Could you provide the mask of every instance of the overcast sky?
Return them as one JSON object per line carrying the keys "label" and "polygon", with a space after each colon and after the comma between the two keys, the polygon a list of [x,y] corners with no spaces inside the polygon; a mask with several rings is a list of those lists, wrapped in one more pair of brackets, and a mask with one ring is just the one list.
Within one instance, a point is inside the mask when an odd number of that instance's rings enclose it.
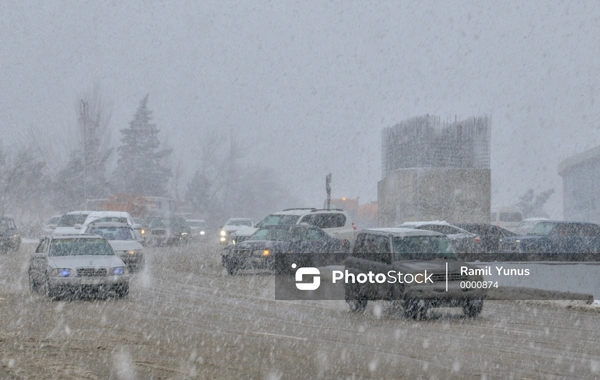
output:
{"label": "overcast sky", "polygon": [[248,160],[260,161],[275,169],[306,205],[319,206],[325,196],[324,183],[325,174],[333,172],[333,196],[360,196],[361,201],[377,200],[377,181],[381,179],[381,130],[404,119],[423,114],[436,114],[447,120],[487,114],[492,117],[492,202],[496,205],[512,204],[529,188],[541,191],[555,187],[557,191],[546,209],[555,217],[562,217],[562,183],[556,167],[564,158],[600,144],[600,108],[594,103],[599,91],[600,57],[600,1],[356,1],[143,1],[112,1],[0,1],[0,126],[4,144],[23,140],[22,130],[34,125],[60,135],[76,122],[76,96],[98,83],[113,103],[112,129],[126,128],[144,94],[150,93],[149,104],[162,135],[186,158],[188,175],[194,170],[193,148],[210,130],[233,133],[245,142]]}

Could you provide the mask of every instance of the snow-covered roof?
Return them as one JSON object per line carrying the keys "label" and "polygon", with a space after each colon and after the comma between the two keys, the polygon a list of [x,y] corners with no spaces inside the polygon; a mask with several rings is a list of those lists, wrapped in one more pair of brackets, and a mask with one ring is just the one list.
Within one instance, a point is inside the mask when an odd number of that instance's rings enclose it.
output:
{"label": "snow-covered roof", "polygon": [[396,236],[446,236],[443,234],[435,231],[423,230],[407,228],[389,227],[391,228],[379,228],[365,229],[358,232],[375,232],[389,234]]}
{"label": "snow-covered roof", "polygon": [[395,227],[397,228],[408,227],[412,226],[433,225],[450,225],[448,222],[444,221],[413,221],[409,222],[405,222]]}

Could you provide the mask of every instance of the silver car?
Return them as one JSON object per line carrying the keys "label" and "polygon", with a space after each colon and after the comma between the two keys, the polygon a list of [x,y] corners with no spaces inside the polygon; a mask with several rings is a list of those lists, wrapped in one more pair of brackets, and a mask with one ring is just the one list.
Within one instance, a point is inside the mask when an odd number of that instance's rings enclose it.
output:
{"label": "silver car", "polygon": [[106,239],[95,235],[54,235],[42,238],[35,252],[31,257],[28,271],[30,290],[34,292],[43,291],[47,297],[56,298],[67,295],[92,294],[108,295],[112,292],[119,298],[126,298],[129,293],[129,275],[126,265],[115,253]]}

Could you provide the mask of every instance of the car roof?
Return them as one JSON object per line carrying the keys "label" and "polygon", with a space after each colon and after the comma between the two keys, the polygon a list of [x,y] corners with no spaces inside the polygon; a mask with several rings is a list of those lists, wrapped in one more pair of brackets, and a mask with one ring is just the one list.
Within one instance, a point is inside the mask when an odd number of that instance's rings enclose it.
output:
{"label": "car roof", "polygon": [[549,220],[541,220],[537,223],[544,223],[563,224],[574,224],[589,225],[593,225],[597,226],[598,224],[596,223],[579,221],[575,221],[555,220],[551,220],[547,219]]}
{"label": "car roof", "polygon": [[380,228],[364,229],[359,231],[358,234],[363,233],[374,233],[401,237],[416,236],[447,236],[441,233],[433,231],[407,228],[402,228],[393,227],[389,228]]}
{"label": "car roof", "polygon": [[102,239],[104,238],[97,236],[99,235],[87,234],[53,234],[49,236],[51,236],[52,240],[56,240],[75,239]]}
{"label": "car roof", "polygon": [[308,213],[316,209],[312,208],[295,208],[291,209],[286,209],[282,211],[275,212],[269,215],[303,215]]}
{"label": "car roof", "polygon": [[98,216],[102,217],[107,216],[128,217],[130,217],[130,215],[128,212],[120,211],[91,211],[88,216]]}
{"label": "car roof", "polygon": [[202,219],[185,219],[186,221],[191,222],[206,222],[206,220]]}
{"label": "car roof", "polygon": [[404,222],[398,226],[413,226],[432,225],[442,225],[453,226],[448,223],[449,222],[443,221],[412,221],[408,222]]}
{"label": "car roof", "polygon": [[124,227],[131,228],[131,226],[126,223],[112,222],[92,222],[88,225],[91,227]]}
{"label": "car roof", "polygon": [[70,211],[63,215],[88,215],[93,212],[91,211],[84,211],[78,210],[80,211]]}
{"label": "car roof", "polygon": [[250,218],[241,218],[235,217],[237,218],[231,218],[227,219],[227,222],[232,221],[252,221],[252,219]]}

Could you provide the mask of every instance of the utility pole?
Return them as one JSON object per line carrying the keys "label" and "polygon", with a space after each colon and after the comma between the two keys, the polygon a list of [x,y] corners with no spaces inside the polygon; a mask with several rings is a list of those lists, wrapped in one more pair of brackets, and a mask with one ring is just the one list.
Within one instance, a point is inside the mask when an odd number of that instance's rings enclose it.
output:
{"label": "utility pole", "polygon": [[87,211],[87,135],[88,103],[81,99],[81,111],[80,118],[82,119],[83,129],[83,186],[84,206]]}
{"label": "utility pole", "polygon": [[331,184],[332,175],[330,172],[326,177],[326,183],[327,201],[327,210],[330,210],[331,192],[331,188],[330,184]]}

